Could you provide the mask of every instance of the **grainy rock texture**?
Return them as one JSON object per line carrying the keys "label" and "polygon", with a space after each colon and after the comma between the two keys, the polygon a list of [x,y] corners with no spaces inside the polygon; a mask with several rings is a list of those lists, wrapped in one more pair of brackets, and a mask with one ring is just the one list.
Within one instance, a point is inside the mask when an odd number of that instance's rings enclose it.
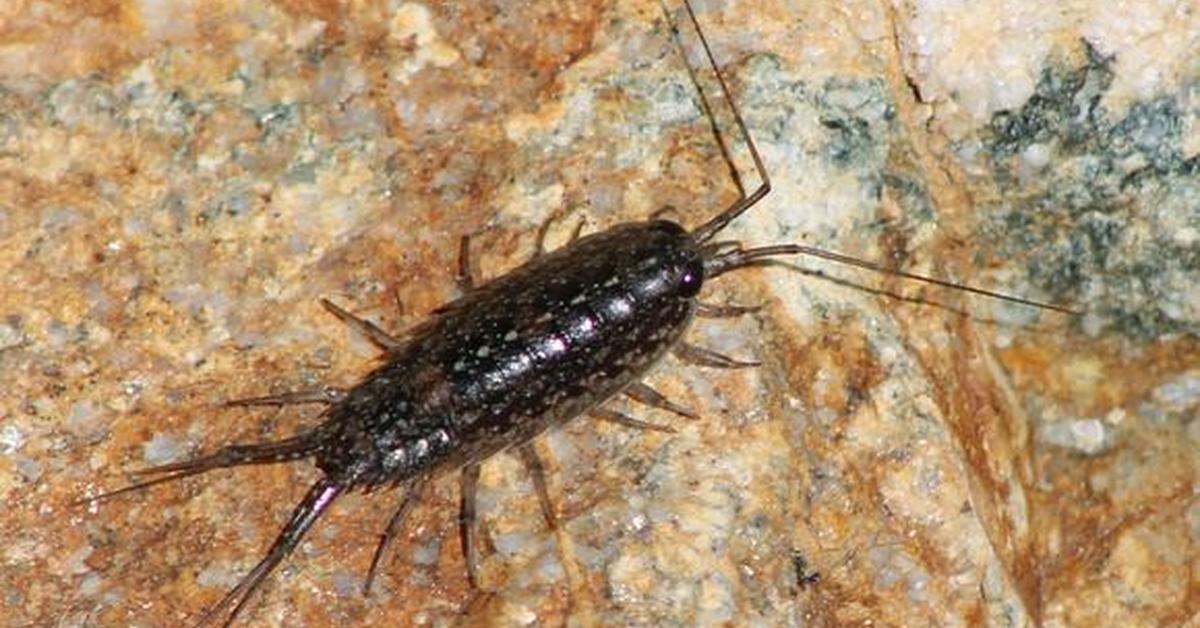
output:
{"label": "grainy rock texture", "polygon": [[[766,305],[752,317],[696,323],[690,340],[764,365],[736,373],[663,362],[650,383],[703,415],[694,423],[617,401],[615,408],[679,428],[677,434],[637,433],[583,419],[538,441],[564,527],[549,535],[521,465],[504,455],[485,465],[480,487],[483,594],[468,590],[456,534],[457,482],[446,477],[415,512],[368,599],[359,593],[372,547],[398,497],[387,492],[345,497],[246,609],[245,625],[697,625],[1186,625],[1200,613],[1200,350],[1200,11],[1194,2],[901,1],[701,1],[697,13],[771,174],[776,190],[727,234],[750,243],[800,241],[911,270],[1082,309],[1076,319],[800,259],[723,277],[707,288],[706,301]],[[70,501],[129,483],[128,472],[234,442],[283,436],[316,421],[316,409],[220,409],[221,400],[329,384],[348,385],[375,363],[371,345],[321,310],[323,296],[399,331],[453,296],[457,237],[472,232],[481,274],[495,276],[528,258],[539,226],[551,219],[550,244],[561,245],[581,219],[590,230],[645,217],[667,204],[680,222],[694,226],[735,198],[736,189],[659,4],[651,0],[439,3],[302,1],[16,2],[0,6],[0,488],[0,617],[13,626],[179,626],[213,603],[255,563],[316,473],[308,464],[223,471],[87,507]],[[757,181],[690,28],[681,35],[747,186]]]}

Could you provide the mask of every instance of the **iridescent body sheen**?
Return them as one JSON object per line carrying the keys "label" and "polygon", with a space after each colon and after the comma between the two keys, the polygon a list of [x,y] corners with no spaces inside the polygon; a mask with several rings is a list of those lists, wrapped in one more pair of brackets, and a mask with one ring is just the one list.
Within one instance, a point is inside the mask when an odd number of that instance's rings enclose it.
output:
{"label": "iridescent body sheen", "polygon": [[415,330],[398,348],[389,351],[383,364],[330,408],[314,458],[331,481],[349,487],[370,487],[386,483],[397,484],[483,461],[497,452],[527,442],[545,430],[577,416],[638,380],[678,339],[693,316],[696,294],[704,278],[700,248],[680,225],[664,221],[625,224],[583,238],[566,247],[539,257],[448,304]]}

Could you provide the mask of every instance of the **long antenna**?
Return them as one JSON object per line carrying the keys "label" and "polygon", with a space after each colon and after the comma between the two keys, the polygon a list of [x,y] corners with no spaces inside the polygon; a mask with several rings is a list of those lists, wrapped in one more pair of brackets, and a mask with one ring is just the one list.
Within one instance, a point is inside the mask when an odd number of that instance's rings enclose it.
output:
{"label": "long antenna", "polygon": [[[740,182],[740,177],[735,176],[739,191],[739,199],[715,217],[691,232],[693,239],[699,243],[706,242],[733,220],[756,204],[770,192],[771,184],[767,170],[723,76],[719,69],[709,43],[700,26],[693,8],[688,0],[684,0],[683,4],[700,41],[705,54],[714,71],[723,98],[729,105],[739,132],[745,140],[761,182],[758,188],[747,196]],[[668,17],[672,31],[678,45],[683,48],[675,21],[671,18],[669,9],[664,4],[663,8]],[[703,105],[712,120],[710,108],[701,90]],[[728,156],[728,152],[723,141],[718,139],[723,152]],[[692,70],[685,57],[685,64],[691,74]]]}
{"label": "long antenna", "polygon": [[[951,281],[889,268],[881,264],[802,244],[782,244],[743,249],[738,244],[734,250],[721,252],[724,243],[710,243],[703,247],[706,275],[713,277],[737,268],[746,266],[767,258],[788,255],[807,255],[884,274],[1037,308],[1073,315],[1081,314],[1077,310],[1005,294]],[[718,82],[722,97],[728,105],[738,130],[744,139],[762,183],[750,195],[746,195],[739,175],[733,174],[741,197],[726,209],[690,233],[696,244],[705,244],[732,221],[747,211],[770,192],[771,184],[763,160],[713,55],[712,50],[689,0],[682,0],[684,6]],[[685,56],[685,64],[701,96],[702,107],[709,116],[714,128],[717,126],[707,99],[695,77],[695,73]],[[683,47],[678,29],[668,9],[663,5],[678,46]],[[718,133],[717,141],[723,154],[733,162],[725,143]]]}
{"label": "long antenna", "polygon": [[[745,185],[728,146],[708,97],[707,92],[701,85],[698,74],[690,61],[678,29],[671,21],[671,31],[684,66],[699,98],[701,108],[708,120],[710,130],[727,165],[738,192],[739,200],[746,198]],[[663,5],[664,13],[669,13],[668,9]],[[699,33],[699,26],[695,28]]]}

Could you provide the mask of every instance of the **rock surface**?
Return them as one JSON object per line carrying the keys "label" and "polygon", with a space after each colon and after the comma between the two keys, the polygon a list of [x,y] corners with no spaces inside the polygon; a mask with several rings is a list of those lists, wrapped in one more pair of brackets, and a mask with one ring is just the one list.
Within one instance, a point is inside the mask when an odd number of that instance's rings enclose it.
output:
{"label": "rock surface", "polygon": [[[700,0],[697,13],[770,172],[775,191],[728,232],[747,243],[799,241],[909,270],[1081,309],[1075,318],[801,259],[714,280],[705,300],[767,305],[752,317],[697,321],[692,341],[764,364],[753,371],[713,371],[665,360],[649,382],[702,415],[696,423],[632,406],[626,411],[679,428],[676,434],[636,433],[583,419],[538,441],[564,527],[549,535],[521,465],[504,455],[485,465],[480,490],[483,595],[468,590],[456,533],[457,481],[445,477],[414,514],[368,599],[358,593],[373,545],[398,497],[386,492],[344,498],[248,606],[245,625],[622,625],[1186,625],[1200,613],[1200,462],[1200,11],[1193,2],[1050,3],[1031,0],[779,2]],[[128,483],[128,471],[234,442],[282,436],[317,420],[312,408],[254,412],[218,408],[227,399],[353,381],[375,363],[371,345],[321,311],[323,296],[399,331],[453,296],[457,237],[474,233],[476,267],[491,277],[527,259],[538,227],[553,218],[550,244],[561,245],[579,220],[595,230],[672,205],[678,221],[695,226],[737,194],[660,6],[651,1],[522,3],[132,2],[19,2],[0,8],[0,366],[6,381],[0,401],[0,614],[13,626],[177,626],[197,617],[255,563],[317,471],[305,464],[224,471],[83,508],[69,502]],[[746,186],[757,181],[690,28],[681,33]]]}

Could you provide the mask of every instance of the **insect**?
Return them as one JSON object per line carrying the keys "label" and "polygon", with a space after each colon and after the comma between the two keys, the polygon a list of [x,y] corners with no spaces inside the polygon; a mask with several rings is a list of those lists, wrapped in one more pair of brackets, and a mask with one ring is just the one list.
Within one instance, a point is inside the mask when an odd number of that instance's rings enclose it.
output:
{"label": "insect", "polygon": [[[694,414],[640,381],[668,351],[688,362],[720,369],[756,366],[688,343],[681,338],[696,316],[728,317],[746,314],[751,308],[704,304],[697,297],[708,280],[780,256],[809,255],[909,279],[1039,307],[1058,308],[903,271],[800,244],[782,244],[754,247],[716,239],[726,226],[761,201],[772,189],[766,168],[719,72],[721,96],[731,106],[738,131],[745,139],[761,183],[707,221],[692,229],[661,218],[619,224],[601,232],[577,237],[559,250],[537,254],[521,267],[479,285],[469,271],[470,238],[460,240],[459,277],[464,295],[439,309],[402,339],[326,300],[321,303],[338,318],[361,332],[383,350],[382,363],[355,386],[342,390],[329,388],[229,402],[241,406],[317,403],[326,405],[318,426],[280,441],[229,445],[208,455],[139,471],[146,480],[86,501],[106,498],[222,468],[312,459],[324,476],[309,488],[260,562],[197,621],[203,626],[225,617],[224,626],[232,624],[267,577],[291,554],[315,523],[343,494],[393,487],[404,493],[375,549],[364,587],[369,590],[380,562],[429,482],[449,472],[461,472],[462,513],[460,533],[470,582],[479,581],[475,533],[475,494],[481,463],[501,451],[515,451],[529,468],[548,527],[557,525],[541,464],[530,444],[536,436],[586,414],[639,429],[664,429],[602,408],[604,402],[620,394],[688,417]],[[709,62],[717,65],[697,26]],[[693,25],[697,16],[684,3]]]}

